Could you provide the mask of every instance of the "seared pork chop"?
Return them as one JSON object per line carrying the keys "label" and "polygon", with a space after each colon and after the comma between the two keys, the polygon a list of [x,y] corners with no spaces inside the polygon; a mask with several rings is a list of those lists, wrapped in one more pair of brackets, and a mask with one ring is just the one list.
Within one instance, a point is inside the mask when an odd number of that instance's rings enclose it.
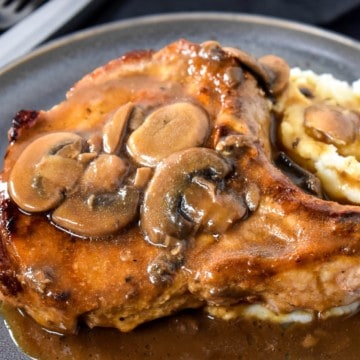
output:
{"label": "seared pork chop", "polygon": [[66,100],[48,111],[22,111],[14,119],[1,178],[0,300],[24,310],[44,327],[60,332],[75,332],[80,320],[91,326],[107,326],[129,331],[141,323],[188,308],[204,307],[214,315],[225,318],[241,304],[261,304],[276,312],[303,310],[322,312],[332,307],[350,304],[360,299],[359,224],[360,208],[322,199],[316,179],[304,171],[305,190],[298,187],[273,163],[274,153],[270,139],[273,101],[287,88],[289,68],[283,60],[272,55],[257,59],[238,49],[223,47],[213,41],[197,45],[181,39],[157,52],[145,51],[130,53],[99,68],[82,79],[68,92]]}

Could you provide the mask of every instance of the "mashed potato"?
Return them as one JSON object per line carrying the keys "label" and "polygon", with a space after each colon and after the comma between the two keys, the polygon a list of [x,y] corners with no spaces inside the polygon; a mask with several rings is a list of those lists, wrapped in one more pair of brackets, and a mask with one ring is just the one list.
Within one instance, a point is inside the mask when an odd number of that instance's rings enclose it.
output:
{"label": "mashed potato", "polygon": [[356,314],[359,310],[360,306],[360,301],[344,306],[334,307],[320,313],[313,311],[303,310],[299,310],[288,313],[276,313],[270,310],[261,304],[245,305],[239,305],[230,307],[212,306],[207,306],[207,312],[212,316],[226,320],[231,320],[239,318],[257,319],[281,324],[288,323],[309,323],[318,318],[323,320],[334,317],[349,316]]}
{"label": "mashed potato", "polygon": [[301,71],[298,67],[291,70],[291,81],[288,89],[280,99],[275,108],[282,117],[279,129],[279,138],[289,155],[302,166],[315,174],[320,180],[325,191],[332,199],[344,202],[360,204],[360,80],[351,84],[338,80],[329,74],[317,75],[311,71]]}

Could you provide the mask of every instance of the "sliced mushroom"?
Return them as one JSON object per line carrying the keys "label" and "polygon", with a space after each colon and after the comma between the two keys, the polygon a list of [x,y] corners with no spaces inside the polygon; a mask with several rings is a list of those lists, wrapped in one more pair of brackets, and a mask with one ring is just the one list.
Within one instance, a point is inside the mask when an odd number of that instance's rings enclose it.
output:
{"label": "sliced mushroom", "polygon": [[173,153],[179,151],[192,147],[201,146],[204,142],[209,132],[209,120],[204,110],[197,106],[186,102],[180,102],[161,107],[156,110],[147,117],[142,125],[131,134],[127,143],[127,147],[130,154],[136,162],[146,166],[154,167],[163,159]]}
{"label": "sliced mushroom", "polygon": [[318,140],[336,145],[344,145],[352,143],[356,138],[359,132],[360,122],[360,116],[354,112],[345,109],[338,106],[333,106],[322,104],[310,105],[305,111],[304,116],[304,125],[307,133],[312,137]]}
{"label": "sliced mushroom", "polygon": [[128,168],[124,161],[119,157],[115,155],[102,154],[89,164],[80,181],[81,190],[85,193],[89,192],[94,193],[113,192],[120,187]]}
{"label": "sliced mushroom", "polygon": [[103,147],[105,152],[111,154],[115,153],[120,147],[126,128],[127,123],[129,119],[134,106],[132,103],[128,103],[118,108],[105,125],[103,129]]}
{"label": "sliced mushroom", "polygon": [[264,56],[258,59],[251,55],[239,49],[230,47],[224,47],[225,51],[236,58],[258,78],[263,82],[268,92],[274,95],[279,95],[287,85],[289,79],[290,69],[287,63],[282,58],[272,55]]}
{"label": "sliced mushroom", "polygon": [[218,181],[224,178],[231,171],[231,166],[213,150],[205,148],[191,148],[171,155],[162,161],[158,166],[151,181],[150,182],[146,191],[141,216],[141,226],[147,237],[151,243],[158,244],[165,246],[167,237],[174,237],[178,239],[185,239],[193,234],[197,224],[181,212],[181,204],[182,198],[186,189],[191,183],[192,177],[197,176],[206,177],[213,181]]}
{"label": "sliced mushroom", "polygon": [[[72,147],[72,144],[82,144],[82,138],[74,133],[60,132],[42,136],[31,143],[20,155],[11,172],[9,180],[9,191],[10,195],[17,205],[25,211],[34,212],[39,212],[46,211],[55,207],[61,202],[64,196],[64,191],[69,191],[75,184],[80,176],[83,169],[82,165],[74,159],[58,155],[58,153],[69,154],[68,149]],[[72,154],[75,156],[76,151]]]}
{"label": "sliced mushroom", "polygon": [[91,201],[80,196],[74,196],[67,199],[52,213],[52,222],[76,235],[87,237],[103,237],[111,235],[123,228],[135,218],[137,213],[139,197],[139,193],[134,187],[123,187],[119,192],[113,193],[104,193],[91,196]]}
{"label": "sliced mushroom", "polygon": [[197,177],[192,183],[184,192],[181,205],[182,213],[192,220],[200,228],[207,232],[218,235],[227,231],[230,226],[240,219],[243,218],[247,211],[246,207],[242,200],[239,196],[225,192],[217,192],[214,183],[208,181]]}
{"label": "sliced mushroom", "polygon": [[270,87],[271,81],[269,74],[259,61],[253,56],[248,53],[237,48],[229,47],[225,47],[222,49],[232,56],[238,59],[238,61],[254,74],[257,77],[261,79],[267,87]]}
{"label": "sliced mushroom", "polygon": [[290,68],[286,61],[278,56],[272,55],[267,55],[259,58],[259,62],[265,69],[269,75],[271,93],[276,96],[280,94],[287,86],[289,82],[290,72]]}

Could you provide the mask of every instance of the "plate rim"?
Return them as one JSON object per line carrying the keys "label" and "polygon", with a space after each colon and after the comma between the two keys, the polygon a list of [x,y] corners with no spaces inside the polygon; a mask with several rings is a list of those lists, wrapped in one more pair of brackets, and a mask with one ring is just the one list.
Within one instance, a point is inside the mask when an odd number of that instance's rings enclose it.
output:
{"label": "plate rim", "polygon": [[41,56],[63,46],[80,41],[90,37],[110,32],[118,31],[124,28],[135,27],[154,24],[167,23],[172,21],[217,20],[235,22],[240,22],[270,26],[275,28],[289,30],[325,39],[353,49],[360,52],[360,41],[333,31],[323,29],[315,25],[306,24],[301,22],[279,18],[271,16],[229,12],[199,12],[196,11],[192,12],[183,12],[156,14],[139,16],[114,21],[89,27],[81,30],[75,31],[44,43],[29,53],[0,68],[0,77],[9,71],[33,59]]}

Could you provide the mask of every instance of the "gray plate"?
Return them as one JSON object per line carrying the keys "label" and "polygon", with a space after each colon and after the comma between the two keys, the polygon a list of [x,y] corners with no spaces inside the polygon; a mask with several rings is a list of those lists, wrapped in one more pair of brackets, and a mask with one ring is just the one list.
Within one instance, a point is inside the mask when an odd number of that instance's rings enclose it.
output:
{"label": "gray plate", "polygon": [[[130,50],[152,48],[157,49],[179,38],[185,38],[197,42],[208,40],[217,40],[223,44],[241,47],[257,56],[274,53],[286,59],[291,66],[298,66],[311,69],[319,73],[331,73],[338,78],[352,82],[360,77],[360,43],[344,37],[301,24],[263,17],[232,14],[206,13],[185,13],[184,14],[153,16],[124,21],[81,32],[54,42],[38,50],[12,65],[0,71],[0,167],[7,143],[6,134],[13,116],[19,109],[47,109],[63,99],[67,89],[85,74],[96,67]],[[0,360],[22,360],[29,359],[16,348],[0,318]]]}

